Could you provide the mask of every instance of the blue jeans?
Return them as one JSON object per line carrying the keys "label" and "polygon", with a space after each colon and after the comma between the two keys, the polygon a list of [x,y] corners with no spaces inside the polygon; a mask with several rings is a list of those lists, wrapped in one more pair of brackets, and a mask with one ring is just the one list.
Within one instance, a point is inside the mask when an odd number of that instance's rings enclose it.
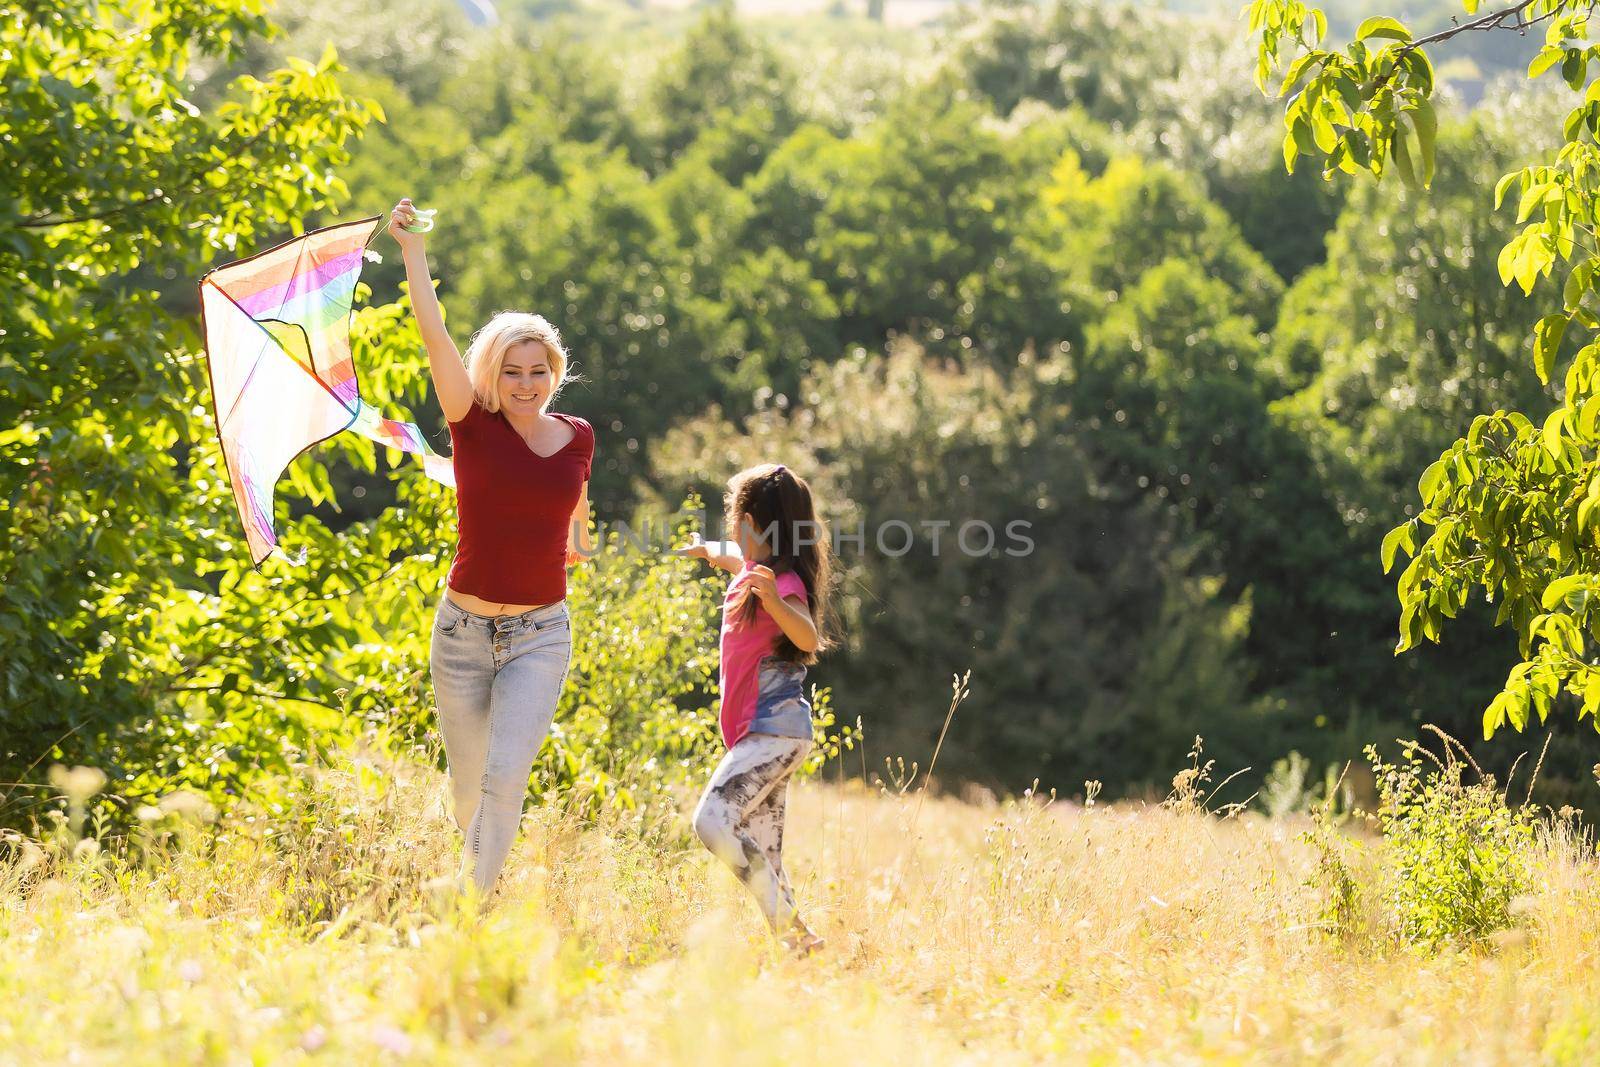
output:
{"label": "blue jeans", "polygon": [[756,707],[748,732],[775,736],[810,740],[813,736],[810,701],[806,698],[804,685],[807,670],[805,666],[786,661],[776,656],[765,656],[758,662],[758,691]]}
{"label": "blue jeans", "polygon": [[430,665],[449,770],[456,821],[464,832],[463,871],[484,894],[494,885],[517,833],[533,762],[549,730],[571,660],[571,623],[564,600],[517,615],[493,617],[471,613],[443,596],[432,629]]}

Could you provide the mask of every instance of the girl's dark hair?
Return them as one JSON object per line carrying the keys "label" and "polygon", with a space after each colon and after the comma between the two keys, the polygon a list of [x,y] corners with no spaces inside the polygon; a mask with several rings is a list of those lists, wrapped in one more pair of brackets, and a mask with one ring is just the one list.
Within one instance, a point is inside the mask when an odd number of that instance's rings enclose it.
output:
{"label": "girl's dark hair", "polygon": [[[816,514],[811,489],[805,480],[781,464],[763,464],[742,470],[730,479],[725,497],[725,519],[728,529],[735,530],[742,514],[751,517],[755,533],[772,552],[762,563],[779,575],[790,572],[798,574],[805,585],[811,617],[818,631],[819,643],[815,652],[801,652],[786,635],[780,635],[774,654],[787,661],[811,665],[831,643],[827,630],[829,623],[828,606],[833,567],[828,531]],[[741,623],[752,623],[761,604],[755,596],[746,596],[737,609]]]}

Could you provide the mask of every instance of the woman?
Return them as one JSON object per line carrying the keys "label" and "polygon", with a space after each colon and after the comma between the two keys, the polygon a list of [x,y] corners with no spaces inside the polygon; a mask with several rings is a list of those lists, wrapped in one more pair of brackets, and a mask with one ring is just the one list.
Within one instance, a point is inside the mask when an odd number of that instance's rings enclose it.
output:
{"label": "woman", "polygon": [[457,548],[433,626],[430,663],[450,776],[456,821],[464,833],[462,876],[484,894],[493,887],[516,835],[532,765],[553,718],[571,656],[570,621],[565,603],[567,567],[589,556],[587,485],[594,451],[594,431],[585,420],[547,410],[567,373],[567,356],[556,329],[541,316],[517,312],[498,313],[474,337],[464,362],[446,330],[426,261],[424,236],[407,228],[417,220],[417,208],[405,198],[392,211],[389,228],[402,249],[414,312],[428,353],[432,379],[451,432],[458,504]]}

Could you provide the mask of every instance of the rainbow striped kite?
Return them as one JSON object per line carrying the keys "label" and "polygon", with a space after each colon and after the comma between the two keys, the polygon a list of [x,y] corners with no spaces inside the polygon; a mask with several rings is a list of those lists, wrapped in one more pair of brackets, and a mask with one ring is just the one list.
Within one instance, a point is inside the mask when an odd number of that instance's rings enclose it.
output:
{"label": "rainbow striped kite", "polygon": [[382,217],[322,228],[243,260],[217,268],[201,279],[200,292],[206,351],[216,423],[234,495],[243,522],[253,562],[258,566],[278,543],[273,518],[273,491],[278,478],[299,454],[340,432],[352,431],[389,446],[420,456],[429,477],[453,487],[454,475],[450,459],[434,453],[416,424],[386,419],[362,399],[348,336],[354,294],[368,244]]}

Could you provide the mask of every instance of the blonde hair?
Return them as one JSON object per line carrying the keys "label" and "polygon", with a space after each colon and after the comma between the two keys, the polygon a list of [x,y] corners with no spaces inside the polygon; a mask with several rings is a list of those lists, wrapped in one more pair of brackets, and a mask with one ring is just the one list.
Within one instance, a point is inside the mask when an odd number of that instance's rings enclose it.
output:
{"label": "blonde hair", "polygon": [[546,351],[554,384],[543,406],[548,407],[567,379],[568,356],[556,327],[540,315],[523,312],[498,312],[473,337],[465,357],[468,374],[478,401],[491,413],[499,410],[497,380],[509,349],[516,344],[533,341],[539,342]]}

